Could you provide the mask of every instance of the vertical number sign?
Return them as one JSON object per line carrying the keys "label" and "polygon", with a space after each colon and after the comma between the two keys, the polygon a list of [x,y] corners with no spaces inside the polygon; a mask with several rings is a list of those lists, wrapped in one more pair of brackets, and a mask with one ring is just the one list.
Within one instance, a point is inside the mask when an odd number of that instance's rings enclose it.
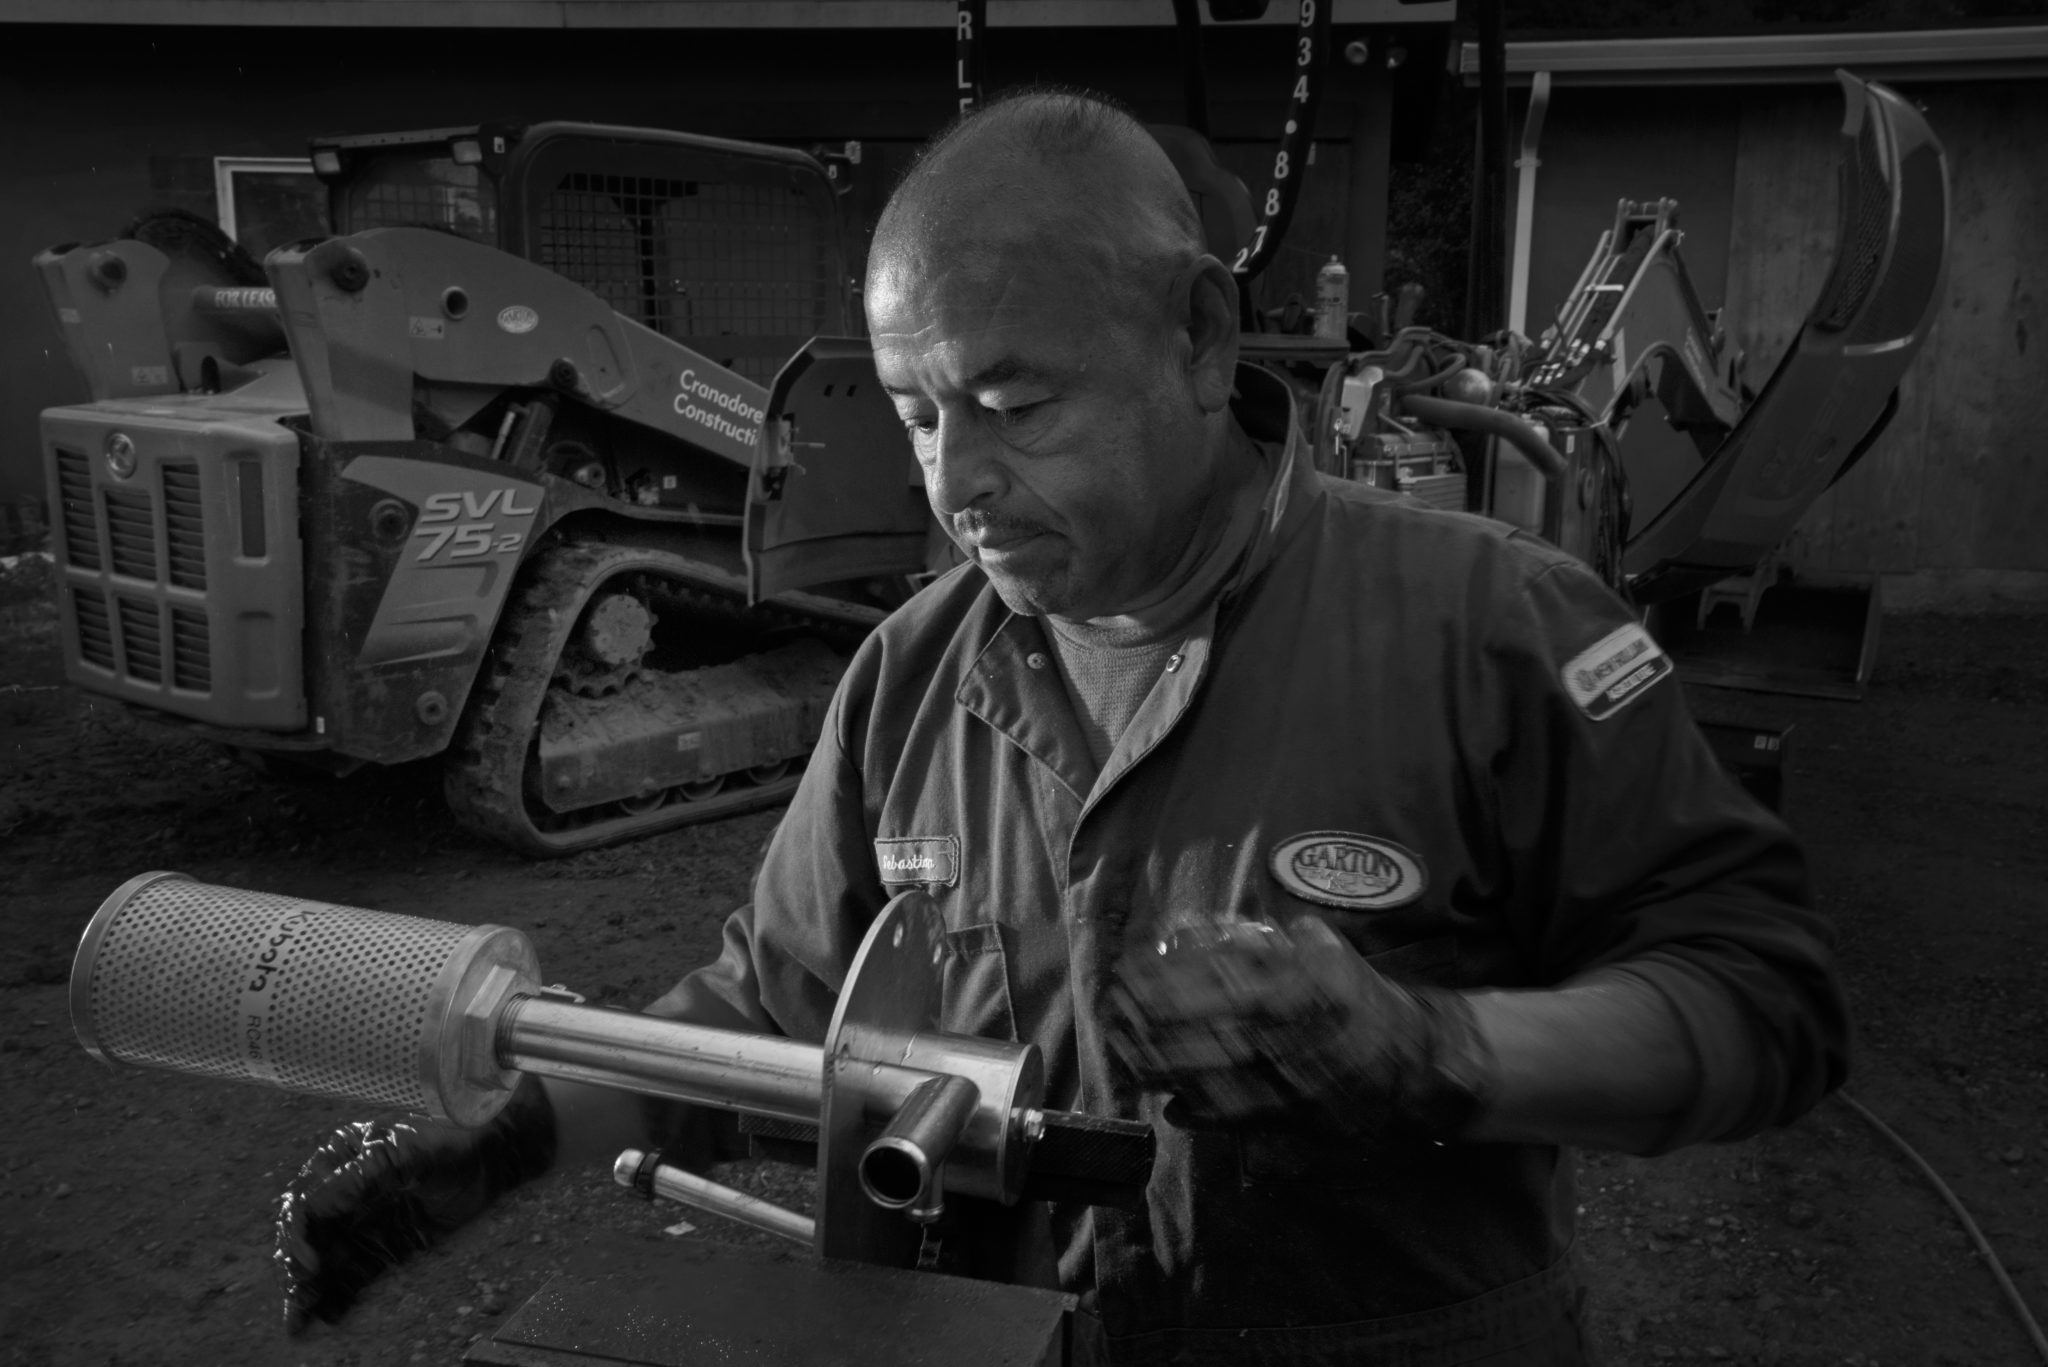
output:
{"label": "vertical number sign", "polygon": [[1257,275],[1268,263],[1280,243],[1297,202],[1299,181],[1305,173],[1327,60],[1332,0],[1300,0],[1291,74],[1292,84],[1281,141],[1273,164],[1267,189],[1256,206],[1258,219],[1250,242],[1238,252],[1230,268],[1245,281]]}
{"label": "vertical number sign", "polygon": [[980,54],[980,38],[986,16],[986,0],[958,0],[956,11],[956,96],[959,113],[964,115],[979,108],[983,100]]}

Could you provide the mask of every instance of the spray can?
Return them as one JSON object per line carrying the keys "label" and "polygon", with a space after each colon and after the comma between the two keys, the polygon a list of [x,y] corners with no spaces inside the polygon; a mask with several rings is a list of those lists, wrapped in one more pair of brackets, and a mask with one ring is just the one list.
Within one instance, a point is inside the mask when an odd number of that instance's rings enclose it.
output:
{"label": "spray can", "polygon": [[1316,282],[1315,336],[1341,342],[1347,337],[1349,282],[1347,269],[1335,254],[1319,271]]}

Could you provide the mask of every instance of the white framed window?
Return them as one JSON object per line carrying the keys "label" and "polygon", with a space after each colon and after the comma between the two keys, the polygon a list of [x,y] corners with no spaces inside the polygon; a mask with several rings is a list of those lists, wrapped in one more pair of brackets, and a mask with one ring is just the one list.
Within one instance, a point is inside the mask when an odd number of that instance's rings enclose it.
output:
{"label": "white framed window", "polygon": [[253,157],[219,156],[213,158],[217,219],[222,230],[259,259],[277,245],[327,233],[327,189],[315,174],[310,160],[302,157]]}

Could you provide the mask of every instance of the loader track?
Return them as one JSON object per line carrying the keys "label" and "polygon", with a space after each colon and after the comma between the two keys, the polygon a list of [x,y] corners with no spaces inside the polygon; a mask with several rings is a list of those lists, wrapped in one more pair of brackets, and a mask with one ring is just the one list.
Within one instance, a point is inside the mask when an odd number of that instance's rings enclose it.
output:
{"label": "loader track", "polygon": [[724,775],[720,791],[693,799],[686,784],[645,803],[611,802],[567,814],[551,811],[529,794],[526,777],[548,693],[557,683],[557,666],[586,605],[600,589],[623,580],[658,599],[665,610],[702,618],[727,618],[766,627],[797,627],[848,650],[885,615],[879,610],[816,595],[792,594],[749,608],[743,579],[727,570],[668,551],[613,543],[568,543],[544,549],[523,568],[465,709],[444,769],[445,796],[457,820],[470,830],[538,858],[564,855],[783,802],[794,793],[802,772],[776,774],[787,765],[768,765]]}

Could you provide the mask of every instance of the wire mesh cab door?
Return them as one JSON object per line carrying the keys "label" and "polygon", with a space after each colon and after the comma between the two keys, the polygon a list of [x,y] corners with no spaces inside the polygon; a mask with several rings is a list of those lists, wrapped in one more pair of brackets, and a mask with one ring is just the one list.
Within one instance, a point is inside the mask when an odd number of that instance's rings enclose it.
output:
{"label": "wire mesh cab door", "polygon": [[921,570],[932,521],[920,474],[899,418],[877,381],[871,350],[865,339],[820,337],[809,340],[777,375],[771,388],[749,488],[744,543],[751,601],[828,582],[911,574]]}
{"label": "wire mesh cab door", "polygon": [[505,248],[580,284],[626,316],[765,386],[807,338],[849,333],[849,280],[839,203],[822,164],[804,153],[784,148],[669,132],[585,124],[543,123],[529,129],[506,163],[500,196],[501,235]]}

